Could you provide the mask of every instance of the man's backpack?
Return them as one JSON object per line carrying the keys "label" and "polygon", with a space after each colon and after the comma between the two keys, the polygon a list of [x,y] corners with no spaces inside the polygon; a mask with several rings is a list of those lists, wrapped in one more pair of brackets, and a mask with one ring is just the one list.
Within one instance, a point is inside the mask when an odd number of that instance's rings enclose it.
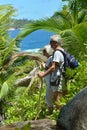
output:
{"label": "man's backpack", "polygon": [[[78,62],[74,55],[72,55],[69,53],[65,51],[59,50],[59,49],[55,51],[59,51],[63,54],[64,58],[64,65],[63,63],[60,67],[60,70],[63,76],[65,77],[65,72],[67,67],[71,67],[69,68],[73,69],[77,67],[78,67]],[[50,83],[52,86],[56,86],[59,85],[60,81],[60,77],[62,77],[58,75],[54,81],[50,81]],[[53,52],[53,56],[54,58],[54,54]]]}
{"label": "man's backpack", "polygon": [[57,50],[59,51],[63,54],[64,58],[64,69],[65,71],[67,67],[71,67],[69,68],[74,69],[78,67],[78,60],[74,57],[76,56],[69,54],[71,53],[65,52],[67,51]]}

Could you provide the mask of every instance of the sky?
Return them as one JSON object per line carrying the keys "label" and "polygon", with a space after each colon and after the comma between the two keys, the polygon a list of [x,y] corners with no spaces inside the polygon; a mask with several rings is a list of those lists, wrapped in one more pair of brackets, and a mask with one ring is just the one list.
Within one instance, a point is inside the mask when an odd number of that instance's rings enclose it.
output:
{"label": "sky", "polygon": [[61,2],[61,0],[0,0],[0,5],[7,4],[11,4],[17,11],[17,16],[15,16],[15,18],[20,19],[24,19],[35,20],[48,17],[52,16],[54,13],[55,12],[61,10],[62,5],[63,7],[64,2]]}

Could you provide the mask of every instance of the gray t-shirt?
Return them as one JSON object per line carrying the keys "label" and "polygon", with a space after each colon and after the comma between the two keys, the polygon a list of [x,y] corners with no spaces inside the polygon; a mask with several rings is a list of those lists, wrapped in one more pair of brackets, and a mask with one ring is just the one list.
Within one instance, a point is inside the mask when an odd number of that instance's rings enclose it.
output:
{"label": "gray t-shirt", "polygon": [[52,56],[51,56],[47,59],[46,64],[46,65],[49,69],[49,67],[52,62]]}
{"label": "gray t-shirt", "polygon": [[[59,76],[61,75],[61,71],[60,68],[63,64],[64,62],[64,58],[63,54],[59,51],[55,51],[53,55],[53,62],[58,62],[58,68],[54,71],[52,72],[51,77],[51,82],[54,82],[58,77]],[[62,48],[61,50],[63,50]]]}

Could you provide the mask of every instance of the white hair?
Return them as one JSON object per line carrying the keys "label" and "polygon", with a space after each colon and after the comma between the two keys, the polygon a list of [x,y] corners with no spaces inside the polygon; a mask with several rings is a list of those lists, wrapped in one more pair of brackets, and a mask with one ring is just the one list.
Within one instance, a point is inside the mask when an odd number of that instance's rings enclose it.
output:
{"label": "white hair", "polygon": [[46,50],[46,51],[50,56],[53,52],[53,50],[50,45],[45,45],[47,46],[43,46],[45,47],[41,50]]}

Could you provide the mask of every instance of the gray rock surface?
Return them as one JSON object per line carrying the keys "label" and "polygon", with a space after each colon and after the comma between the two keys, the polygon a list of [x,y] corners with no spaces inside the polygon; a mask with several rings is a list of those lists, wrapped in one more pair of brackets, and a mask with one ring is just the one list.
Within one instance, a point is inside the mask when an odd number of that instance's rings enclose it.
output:
{"label": "gray rock surface", "polygon": [[67,105],[62,108],[58,117],[57,124],[57,130],[87,130],[87,87],[86,87],[78,93]]}

